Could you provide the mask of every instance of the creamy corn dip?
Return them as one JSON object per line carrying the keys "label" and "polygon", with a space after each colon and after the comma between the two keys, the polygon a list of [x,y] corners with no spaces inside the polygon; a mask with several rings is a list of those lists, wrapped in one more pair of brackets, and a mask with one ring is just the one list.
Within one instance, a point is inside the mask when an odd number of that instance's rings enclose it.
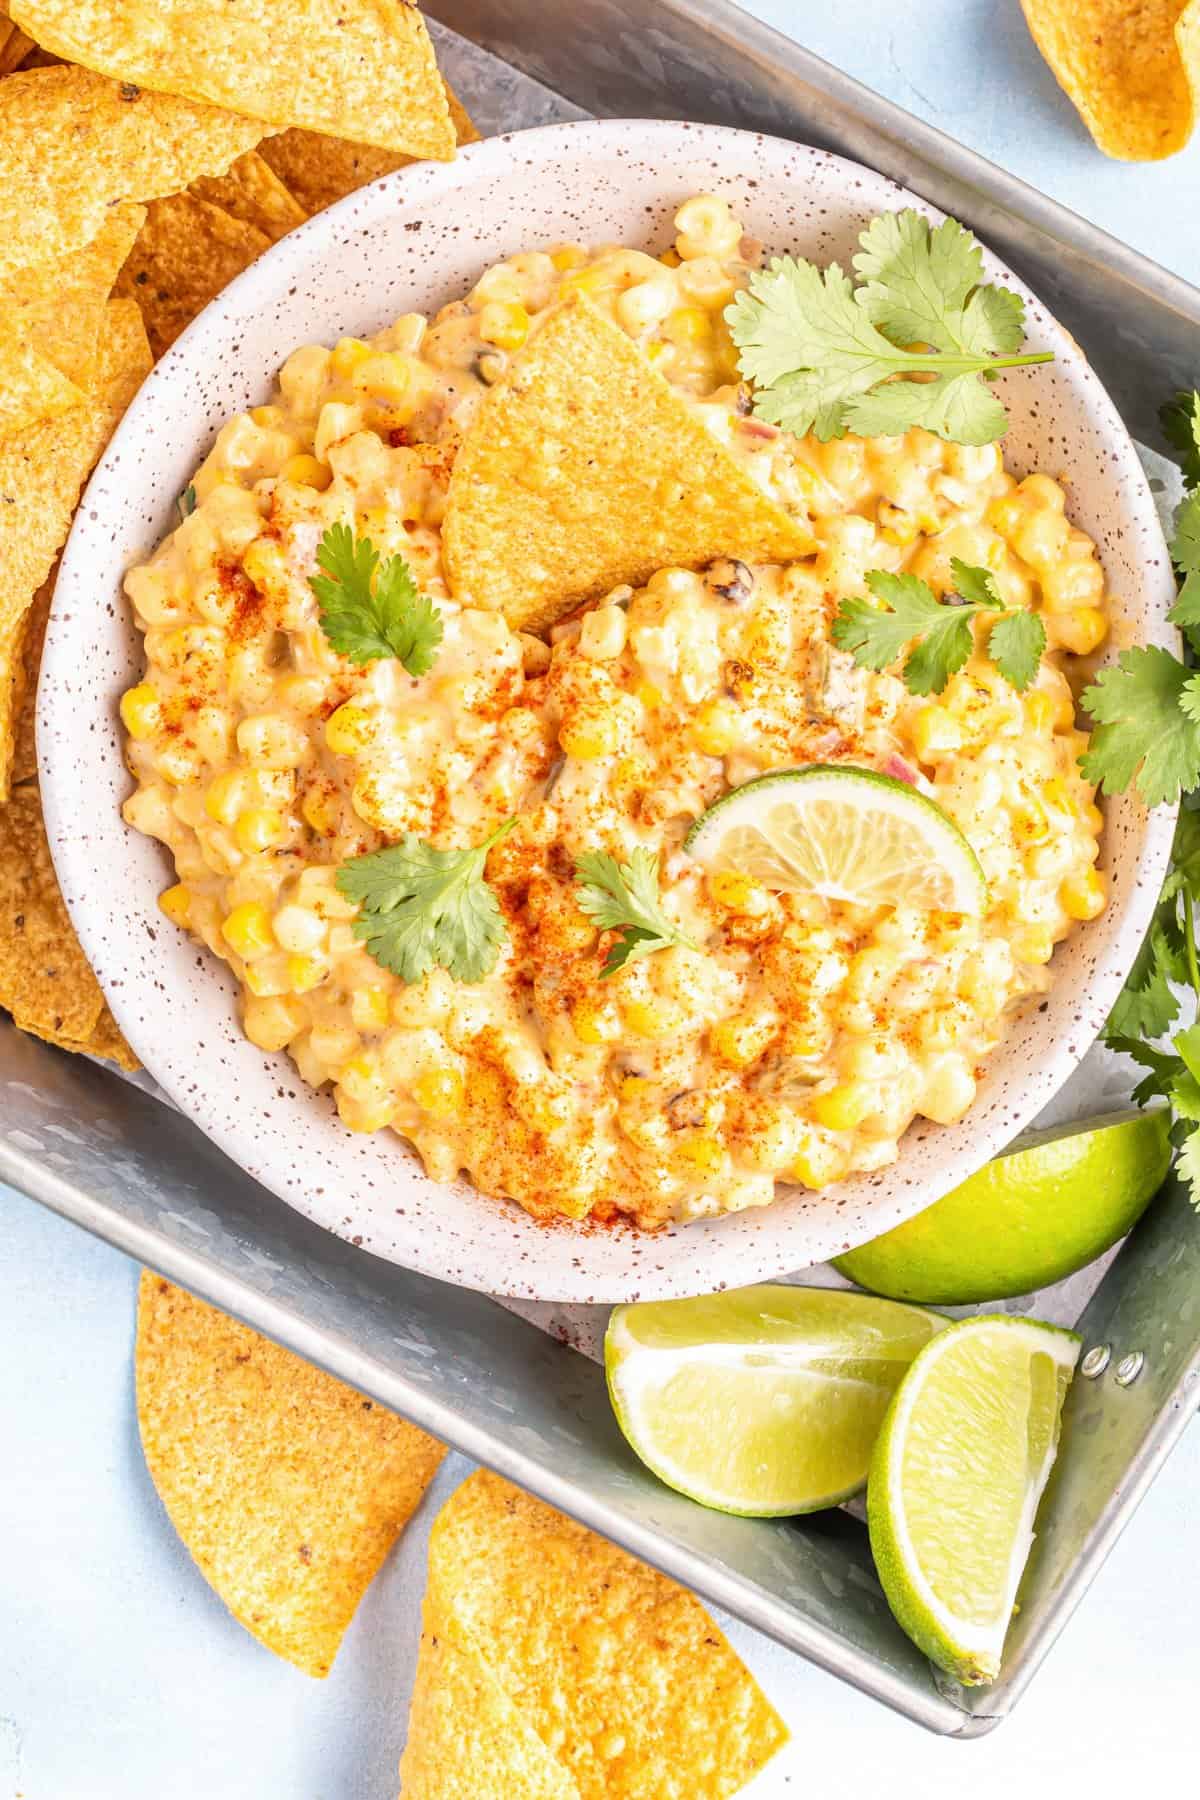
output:
{"label": "creamy corn dip", "polygon": [[[958,448],[920,430],[889,439],[797,440],[750,416],[722,312],[760,254],[721,201],[701,196],[682,207],[667,255],[566,245],[509,258],[431,320],[410,313],[373,339],[299,349],[285,363],[273,402],[230,420],[195,477],[191,512],[125,585],[145,641],[146,677],[121,702],[135,787],[124,817],[170,849],[178,877],[160,904],[235,971],[247,1037],[267,1053],[287,1049],[304,1080],[331,1093],[348,1129],[402,1133],[438,1181],[465,1170],[485,1193],[513,1198],[532,1213],[656,1225],[770,1202],[780,1182],[817,1188],[890,1163],[911,1120],[956,1121],[971,1105],[982,1065],[1022,1004],[1050,988],[1054,946],[1106,903],[1096,864],[1102,819],[1076,761],[1084,744],[1065,667],[1100,644],[1108,628],[1103,575],[1091,541],[1069,523],[1057,481],[1007,474],[998,447]],[[772,498],[811,526],[817,554],[792,566],[662,569],[638,592],[623,588],[554,629],[549,643],[512,631],[499,614],[456,607],[443,578],[438,535],[455,448],[479,400],[558,294],[574,284],[612,314]],[[980,859],[990,894],[986,917],[778,895],[738,872],[705,873],[681,847],[690,822],[725,791],[767,771],[814,762],[856,764],[913,782],[958,824]],[[1021,695],[978,655],[934,698],[914,697],[897,677],[861,669],[829,642],[832,615],[871,570],[910,571],[947,593],[952,556],[991,569],[1005,602],[1038,608],[1050,643],[1035,684]],[[356,908],[335,886],[337,865],[413,831],[440,848],[474,845],[514,813],[520,822],[487,861],[511,940],[488,977],[468,986],[440,969],[407,986],[374,961],[352,931]],[[429,674],[413,679],[395,658],[357,667],[330,648],[309,583],[321,534],[337,520],[405,559],[444,617],[444,642]],[[574,859],[590,849],[626,856],[639,845],[660,853],[663,908],[698,948],[669,947],[602,979],[604,941],[579,908]]]}

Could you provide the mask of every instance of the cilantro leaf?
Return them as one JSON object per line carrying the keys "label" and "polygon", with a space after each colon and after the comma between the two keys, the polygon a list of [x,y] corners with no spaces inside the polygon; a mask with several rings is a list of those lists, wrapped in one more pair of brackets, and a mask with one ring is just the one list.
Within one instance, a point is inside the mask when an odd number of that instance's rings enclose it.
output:
{"label": "cilantro leaf", "polygon": [[1183,631],[1192,650],[1200,654],[1200,489],[1187,494],[1176,512],[1174,534],[1169,548],[1173,560],[1183,578],[1178,596],[1168,615],[1169,620]]}
{"label": "cilantro leaf", "polygon": [[1200,1129],[1191,1131],[1184,1140],[1176,1160],[1175,1169],[1176,1175],[1187,1184],[1190,1191],[1191,1204],[1200,1209]]}
{"label": "cilantro leaf", "polygon": [[181,522],[191,515],[197,504],[197,495],[194,481],[185,487],[177,497],[176,506]]}
{"label": "cilantro leaf", "polygon": [[1049,353],[1017,355],[1023,327],[1023,306],[1016,294],[982,283],[982,254],[972,235],[952,220],[934,230],[912,209],[876,218],[862,233],[854,265],[861,287],[836,263],[822,271],[810,262],[783,256],[755,274],[726,312],[742,374],[756,385],[755,412],[799,436],[811,431],[823,442],[852,430],[864,436],[893,435],[919,425],[954,443],[986,444],[1002,436],[1008,422],[1002,405],[986,386],[1000,368],[1052,360]]}
{"label": "cilantro leaf", "polygon": [[672,945],[696,948],[662,911],[659,893],[659,856],[640,846],[632,851],[628,863],[621,864],[609,853],[593,852],[580,856],[575,862],[575,879],[580,885],[579,906],[600,930],[615,930],[619,935],[611,945],[600,974],[610,977],[629,961]]}
{"label": "cilantro leaf", "polygon": [[961,558],[951,557],[951,568],[957,594],[967,603],[984,608],[1004,611],[1004,602],[996,588],[994,574],[989,569],[966,564]]}
{"label": "cilantro leaf", "polygon": [[1184,391],[1178,393],[1160,409],[1160,418],[1165,437],[1180,453],[1185,484],[1189,487],[1200,486],[1200,391]]}
{"label": "cilantro leaf", "polygon": [[488,851],[514,828],[516,821],[510,818],[478,846],[460,850],[439,850],[409,832],[397,845],[346,861],[337,870],[338,891],[361,906],[352,928],[374,960],[407,984],[418,982],[436,965],[446,968],[456,981],[479,982],[493,969],[508,935],[494,892],[483,877]]}
{"label": "cilantro leaf", "polygon": [[1172,1085],[1187,1074],[1181,1059],[1138,1039],[1119,1036],[1106,1039],[1111,1048],[1126,1055],[1150,1072],[1134,1090],[1132,1097],[1137,1106],[1145,1106],[1153,1097],[1169,1095]]}
{"label": "cilantro leaf", "polygon": [[1159,1038],[1178,1017],[1179,1003],[1169,984],[1177,976],[1174,957],[1162,922],[1156,917],[1134,960],[1124,987],[1113,1006],[1105,1026],[1105,1039],[1111,1044],[1120,1038]]}
{"label": "cilantro leaf", "polygon": [[1019,609],[1008,613],[993,626],[988,639],[988,654],[1006,680],[1019,692],[1024,692],[1036,677],[1041,658],[1045,651],[1047,640],[1043,620],[1035,613],[1026,609]]}
{"label": "cilantro leaf", "polygon": [[1082,696],[1082,704],[1096,722],[1089,747],[1079,761],[1086,778],[1111,794],[1125,790],[1134,779],[1148,806],[1177,800],[1181,790],[1194,787],[1200,779],[1200,727],[1182,706],[1192,678],[1184,665],[1167,651],[1153,646],[1122,650],[1116,666],[1103,669]]}
{"label": "cilantro leaf", "polygon": [[310,586],[319,603],[321,627],[332,647],[358,665],[384,657],[397,657],[411,676],[422,676],[432,667],[443,635],[442,616],[429,597],[421,592],[405,559],[397,554],[381,561],[369,538],[356,539],[349,525],[337,522],[326,531],[317,550],[317,562],[324,574],[310,578]]}

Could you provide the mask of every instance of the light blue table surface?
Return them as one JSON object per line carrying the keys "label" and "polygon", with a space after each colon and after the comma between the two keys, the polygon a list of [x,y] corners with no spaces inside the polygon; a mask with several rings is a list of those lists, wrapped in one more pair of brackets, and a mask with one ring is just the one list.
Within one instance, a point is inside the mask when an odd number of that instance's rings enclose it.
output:
{"label": "light blue table surface", "polygon": [[[134,1419],[130,1354],[137,1270],[120,1255],[0,1188],[0,1800],[391,1800],[407,1711],[428,1518],[467,1466],[455,1457],[364,1603],[329,1682],[317,1685],[269,1657],[232,1622],[198,1576],[168,1526],[141,1462]],[[748,1800],[882,1791],[892,1800],[1006,1800],[1012,1795],[1124,1800],[1131,1794],[1192,1792],[1200,1759],[1200,1500],[1200,1430],[1193,1426],[1014,1718],[993,1737],[965,1746],[933,1739],[739,1627],[733,1637],[793,1726],[794,1743],[748,1791]],[[846,70],[1188,277],[1200,281],[1200,145],[1166,164],[1125,168],[1099,156],[1031,45],[1016,0],[756,1],[752,9]]]}

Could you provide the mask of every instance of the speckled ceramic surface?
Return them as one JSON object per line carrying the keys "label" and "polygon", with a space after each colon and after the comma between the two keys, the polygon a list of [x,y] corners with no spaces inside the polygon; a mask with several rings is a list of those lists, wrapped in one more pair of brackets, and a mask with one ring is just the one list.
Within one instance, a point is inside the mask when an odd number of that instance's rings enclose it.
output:
{"label": "speckled ceramic surface", "polygon": [[[296,345],[378,330],[397,315],[457,298],[487,264],[518,250],[561,239],[618,240],[658,250],[669,241],[671,212],[695,191],[720,192],[771,249],[846,260],[860,226],[876,212],[920,201],[871,171],[820,151],[729,129],[667,122],[584,121],[472,145],[453,165],[415,165],[350,198],[280,242],[202,315],[157,367],[130,410],[86,494],[62,564],[42,671],[38,724],[47,825],[67,905],[124,1033],[179,1106],[253,1175],[320,1223],[372,1251],[443,1279],[517,1297],[583,1301],[660,1297],[768,1278],[826,1258],[901,1221],[978,1167],[1038,1112],[1079,1061],[1103,1021],[1148,923],[1168,856],[1173,820],[1125,798],[1110,807],[1103,860],[1113,889],[1110,909],[1055,955],[1055,988],[991,1059],[972,1112],[952,1128],[918,1125],[904,1139],[899,1164],[817,1195],[791,1191],[770,1207],[651,1236],[536,1225],[517,1209],[479,1196],[468,1184],[434,1185],[395,1134],[355,1137],[340,1125],[329,1100],[301,1083],[286,1055],[264,1056],[239,1034],[231,979],[209,954],[162,919],[155,896],[174,878],[162,847],[123,827],[118,807],[131,786],[118,741],[117,697],[141,673],[140,646],[120,590],[124,568],[147,554],[170,526],[175,499],[221,423],[235,410],[267,400],[279,364]],[[1005,449],[1012,468],[1067,474],[1070,515],[1097,540],[1118,609],[1114,643],[1173,641],[1164,619],[1174,588],[1148,484],[1115,409],[1070,340],[1005,267],[989,257],[988,274],[1026,293],[1030,345],[1058,353],[1054,366],[1008,374],[1002,389],[1012,422]]]}

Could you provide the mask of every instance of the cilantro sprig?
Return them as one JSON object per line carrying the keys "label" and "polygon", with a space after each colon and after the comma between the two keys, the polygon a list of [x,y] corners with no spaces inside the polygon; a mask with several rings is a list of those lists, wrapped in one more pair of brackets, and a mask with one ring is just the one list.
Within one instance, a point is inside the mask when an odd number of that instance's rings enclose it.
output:
{"label": "cilantro sprig", "polygon": [[382,560],[369,538],[357,539],[347,524],[338,522],[326,529],[316,553],[321,575],[310,578],[310,586],[319,604],[321,628],[333,648],[357,664],[388,657],[398,658],[411,676],[422,676],[433,666],[443,635],[442,616],[429,597],[421,592],[405,558],[396,554]]}
{"label": "cilantro sprig", "polygon": [[951,442],[974,446],[994,442],[1007,430],[1007,413],[989,386],[1001,369],[1051,361],[1052,353],[1019,353],[1024,333],[1024,303],[1015,292],[983,281],[982,249],[971,233],[951,218],[934,229],[913,209],[877,216],[861,234],[853,265],[860,286],[835,263],[824,269],[790,256],[774,259],[766,270],[757,271],[725,313],[744,377],[755,385],[754,412],[799,436],[812,431],[822,442],[852,431],[863,436],[894,435],[919,426]]}
{"label": "cilantro sprig", "polygon": [[517,820],[509,818],[476,847],[441,851],[410,832],[396,845],[349,860],[337,868],[338,891],[361,906],[352,929],[375,961],[408,985],[420,981],[435,965],[444,967],[454,979],[469,983],[481,981],[494,967],[509,936],[495,895],[484,876],[487,853],[513,829]]}
{"label": "cilantro sprig", "polygon": [[580,884],[579,906],[599,929],[617,931],[601,971],[602,978],[613,975],[628,962],[674,944],[695,949],[692,941],[671,922],[662,909],[659,891],[659,857],[643,847],[636,847],[625,864],[604,851],[582,854],[575,862],[575,880]]}
{"label": "cilantro sprig", "polygon": [[866,584],[877,605],[862,597],[842,600],[831,630],[834,643],[853,654],[857,665],[881,672],[895,664],[909,645],[913,646],[903,664],[902,676],[911,693],[922,695],[942,693],[951,675],[963,667],[975,647],[972,620],[982,613],[998,614],[987,638],[987,652],[999,671],[1018,691],[1024,691],[1034,679],[1047,642],[1042,620],[1030,610],[1006,608],[990,571],[952,558],[956,594],[940,602],[926,583],[916,576],[875,570],[866,574]]}

